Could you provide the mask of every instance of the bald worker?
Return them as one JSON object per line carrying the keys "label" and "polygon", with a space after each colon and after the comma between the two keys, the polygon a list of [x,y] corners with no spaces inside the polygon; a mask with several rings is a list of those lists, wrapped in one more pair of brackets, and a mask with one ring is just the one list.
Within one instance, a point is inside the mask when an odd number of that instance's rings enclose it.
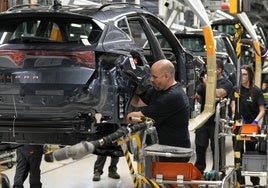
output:
{"label": "bald worker", "polygon": [[[144,93],[140,95],[134,95],[132,99],[131,104],[135,107],[143,107],[138,111],[130,112],[127,116],[127,122],[131,124],[130,117],[141,117],[143,116],[152,118],[155,122],[154,126],[156,127],[157,132],[159,140],[159,144],[164,145],[181,147],[190,148],[191,146],[189,133],[188,129],[189,117],[189,101],[187,96],[183,89],[181,84],[175,81],[175,69],[172,63],[169,60],[163,59],[154,63],[151,68],[151,74],[150,79],[152,87]],[[185,162],[189,160],[189,158],[178,158],[160,157],[158,161],[167,162]]]}

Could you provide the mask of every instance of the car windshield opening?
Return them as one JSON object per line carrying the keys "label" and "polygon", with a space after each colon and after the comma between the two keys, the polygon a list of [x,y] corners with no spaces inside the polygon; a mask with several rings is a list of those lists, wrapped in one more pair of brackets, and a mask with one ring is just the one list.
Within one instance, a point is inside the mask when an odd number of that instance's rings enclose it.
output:
{"label": "car windshield opening", "polygon": [[84,40],[88,40],[88,44],[92,44],[97,42],[100,37],[102,30],[91,20],[82,20],[82,21],[71,19],[61,19],[55,20],[47,18],[45,19],[36,18],[34,19],[29,19],[9,20],[1,21],[0,32],[0,44],[13,43],[31,43],[35,42],[42,43],[48,42],[71,43],[75,42],[80,43]]}

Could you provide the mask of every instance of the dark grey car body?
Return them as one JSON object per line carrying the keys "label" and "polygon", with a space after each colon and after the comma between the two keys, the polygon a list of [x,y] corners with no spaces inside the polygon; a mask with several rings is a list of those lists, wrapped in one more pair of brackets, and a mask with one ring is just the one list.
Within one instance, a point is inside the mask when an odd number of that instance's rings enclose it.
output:
{"label": "dark grey car body", "polygon": [[[137,90],[142,91],[151,86],[148,82],[150,65],[159,59],[168,58],[173,62],[176,68],[176,79],[181,82],[186,89],[193,110],[194,101],[191,97],[195,91],[196,84],[199,78],[199,70],[203,68],[204,62],[183,49],[177,39],[161,20],[143,8],[128,4],[109,4],[102,6],[26,6],[16,7],[0,14],[0,138],[2,142],[15,143],[31,143],[42,144],[46,143],[67,145],[76,143],[82,140],[90,140],[95,139],[98,126],[105,126],[107,130],[106,134],[115,130],[125,122],[125,116],[130,109],[130,99]],[[164,40],[158,41],[157,34],[162,34]],[[96,116],[101,115],[100,121],[96,120]]]}
{"label": "dark grey car body", "polygon": [[[224,64],[224,68],[223,73],[225,77],[229,78],[232,82],[234,85],[236,82],[236,75],[237,59],[235,51],[231,42],[229,38],[230,37],[228,34],[215,32],[213,32],[216,50],[216,58],[221,60]],[[183,33],[175,33],[175,34],[180,41],[182,45],[183,46],[193,54],[201,56],[206,61],[207,56],[206,52],[205,39],[202,31],[198,30],[194,30],[196,31],[191,31]]]}

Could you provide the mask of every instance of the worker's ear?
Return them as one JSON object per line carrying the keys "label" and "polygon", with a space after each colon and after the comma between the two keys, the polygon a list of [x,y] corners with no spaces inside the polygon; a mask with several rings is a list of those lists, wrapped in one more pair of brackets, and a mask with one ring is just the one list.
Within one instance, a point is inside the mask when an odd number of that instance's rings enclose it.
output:
{"label": "worker's ear", "polygon": [[172,76],[166,72],[164,74],[165,79],[166,78],[168,78]]}

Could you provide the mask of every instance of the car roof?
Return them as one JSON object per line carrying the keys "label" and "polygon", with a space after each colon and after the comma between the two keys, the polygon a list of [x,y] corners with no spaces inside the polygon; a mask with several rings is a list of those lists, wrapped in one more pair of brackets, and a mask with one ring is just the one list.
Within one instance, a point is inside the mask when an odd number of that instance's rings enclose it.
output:
{"label": "car roof", "polygon": [[44,5],[19,5],[11,8],[4,12],[0,13],[0,18],[15,17],[19,15],[22,17],[28,17],[26,16],[32,17],[33,13],[36,16],[64,17],[77,17],[84,18],[88,17],[104,21],[110,20],[114,18],[118,18],[119,16],[136,13],[143,13],[152,14],[145,8],[141,6],[136,4],[124,3],[109,3],[111,4],[99,5],[54,5],[50,6]]}

